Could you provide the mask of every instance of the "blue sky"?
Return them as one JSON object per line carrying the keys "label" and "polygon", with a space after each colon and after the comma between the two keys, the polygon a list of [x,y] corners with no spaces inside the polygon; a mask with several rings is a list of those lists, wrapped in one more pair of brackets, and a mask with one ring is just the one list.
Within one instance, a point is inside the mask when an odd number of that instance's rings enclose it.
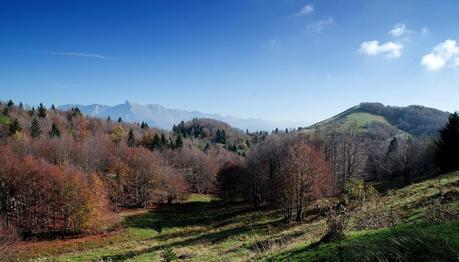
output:
{"label": "blue sky", "polygon": [[0,98],[35,104],[97,103],[110,105],[123,103],[126,99],[144,104],[155,103],[169,107],[245,117],[255,117],[276,120],[299,120],[312,122],[324,119],[361,102],[368,101],[400,106],[419,104],[450,111],[459,110],[459,20],[457,16],[459,5],[457,0],[432,1],[424,0],[401,1],[371,0],[350,1],[248,0],[216,1],[212,0],[116,1],[3,1],[0,10]]}

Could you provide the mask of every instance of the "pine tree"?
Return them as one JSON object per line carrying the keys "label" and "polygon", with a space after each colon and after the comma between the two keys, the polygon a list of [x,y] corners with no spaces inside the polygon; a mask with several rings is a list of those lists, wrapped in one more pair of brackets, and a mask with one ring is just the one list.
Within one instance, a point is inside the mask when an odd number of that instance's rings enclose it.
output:
{"label": "pine tree", "polygon": [[35,109],[33,106],[31,110],[29,110],[28,114],[29,112],[29,116],[33,116],[35,113]]}
{"label": "pine tree", "polygon": [[22,109],[23,109],[23,103],[21,101],[19,104],[19,108]]}
{"label": "pine tree", "polygon": [[439,132],[439,138],[436,142],[436,151],[435,158],[438,165],[443,172],[447,172],[457,170],[459,170],[459,115],[457,112],[449,115],[448,122]]}
{"label": "pine tree", "polygon": [[183,140],[181,135],[179,133],[176,138],[175,144],[175,148],[182,148],[183,146]]}
{"label": "pine tree", "polygon": [[127,143],[129,147],[135,147],[136,145],[136,143],[132,129],[129,130],[129,131]]}
{"label": "pine tree", "polygon": [[222,129],[221,134],[221,142],[222,144],[226,144],[226,133],[224,129]]}
{"label": "pine tree", "polygon": [[51,110],[56,110],[55,106],[54,105],[53,103],[51,106]]}
{"label": "pine tree", "polygon": [[9,100],[7,104],[7,107],[12,108],[10,107],[14,106],[14,104],[12,100]]}
{"label": "pine tree", "polygon": [[392,153],[397,151],[398,149],[398,142],[396,137],[393,137],[388,147],[388,149],[386,155],[390,155]]}
{"label": "pine tree", "polygon": [[52,138],[56,137],[60,137],[61,134],[59,129],[56,123],[53,123],[51,127],[51,129],[48,134],[49,134],[49,137]]}
{"label": "pine tree", "polygon": [[38,137],[41,133],[41,131],[38,120],[35,118],[33,118],[31,124],[31,134],[32,138],[34,138]]}
{"label": "pine tree", "polygon": [[9,115],[9,108],[8,107],[4,107],[3,112],[2,110],[2,115],[7,116]]}
{"label": "pine tree", "polygon": [[152,149],[156,150],[161,149],[162,145],[161,140],[157,133],[155,133],[154,137],[153,135],[152,145]]}
{"label": "pine tree", "polygon": [[166,146],[167,144],[167,140],[163,132],[161,135],[161,142],[162,146]]}
{"label": "pine tree", "polygon": [[122,123],[122,118],[120,116],[118,119],[118,123]]}
{"label": "pine tree", "polygon": [[38,108],[38,116],[41,118],[46,118],[46,109],[43,105],[41,102]]}
{"label": "pine tree", "polygon": [[18,121],[18,119],[15,119],[10,123],[9,130],[12,134],[15,134],[16,132],[20,132],[22,129]]}

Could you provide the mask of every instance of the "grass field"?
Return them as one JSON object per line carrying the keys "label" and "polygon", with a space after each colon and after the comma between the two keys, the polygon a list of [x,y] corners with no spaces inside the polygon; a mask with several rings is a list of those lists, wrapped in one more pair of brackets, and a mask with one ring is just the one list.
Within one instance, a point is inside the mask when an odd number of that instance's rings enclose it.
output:
{"label": "grass field", "polygon": [[[337,261],[337,243],[314,245],[324,235],[326,228],[324,220],[319,218],[305,223],[286,224],[282,222],[282,215],[279,210],[267,209],[253,209],[246,205],[227,206],[212,196],[193,195],[186,203],[148,210],[130,210],[121,214],[124,218],[123,226],[120,230],[107,234],[78,239],[30,242],[19,244],[20,260],[59,261],[160,261],[163,250],[172,249],[181,261],[245,261],[254,260],[277,261]],[[394,227],[375,230],[348,231],[342,245],[345,257],[349,260],[365,260],[366,255],[364,251],[373,252],[376,248],[381,251],[397,241],[409,241],[416,238],[433,246],[437,245],[446,246],[455,251],[459,250],[459,221],[454,221],[438,224],[427,224],[420,222],[419,218],[423,208],[421,204],[439,196],[440,190],[454,196],[459,195],[459,171],[448,175],[389,192],[381,198],[381,205],[389,205],[403,213],[404,218],[401,224]],[[459,202],[452,196],[450,205],[459,210]],[[407,239],[410,234],[417,234]]]}

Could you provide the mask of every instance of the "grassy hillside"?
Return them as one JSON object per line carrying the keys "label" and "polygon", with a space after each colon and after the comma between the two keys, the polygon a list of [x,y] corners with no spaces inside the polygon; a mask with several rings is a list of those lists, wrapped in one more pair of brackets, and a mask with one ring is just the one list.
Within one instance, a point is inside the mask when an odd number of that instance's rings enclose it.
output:
{"label": "grassy hillside", "polygon": [[[124,219],[123,228],[109,234],[90,237],[82,239],[46,241],[22,243],[19,247],[21,259],[29,259],[43,261],[94,261],[102,259],[116,261],[160,261],[163,250],[172,249],[181,261],[247,261],[251,260],[282,261],[337,261],[337,243],[315,245],[325,233],[326,227],[324,219],[315,217],[313,208],[309,211],[309,222],[303,223],[283,224],[280,210],[266,209],[253,209],[245,205],[227,206],[211,196],[194,195],[189,201],[183,204],[148,210],[131,210],[123,213]],[[347,231],[343,246],[345,258],[349,260],[370,260],[374,256],[403,254],[409,257],[410,251],[398,247],[396,243],[401,243],[420,255],[423,251],[417,248],[428,246],[433,250],[442,250],[436,256],[444,259],[450,253],[459,252],[459,220],[430,224],[423,223],[421,217],[426,205],[445,195],[449,204],[455,211],[459,210],[459,171],[401,189],[387,192],[380,200],[380,206],[388,206],[400,212],[402,219],[398,225],[388,228],[373,230],[356,230],[351,228]]]}
{"label": "grassy hillside", "polygon": [[315,124],[307,128],[303,129],[303,132],[309,132],[316,129],[323,130],[328,130],[333,128],[339,131],[348,128],[350,124],[356,124],[360,131],[380,134],[385,132],[387,137],[402,135],[422,136],[435,134],[446,122],[447,117],[447,113],[436,109],[419,106],[397,107],[385,106],[378,103],[362,103],[351,108],[335,116]]}

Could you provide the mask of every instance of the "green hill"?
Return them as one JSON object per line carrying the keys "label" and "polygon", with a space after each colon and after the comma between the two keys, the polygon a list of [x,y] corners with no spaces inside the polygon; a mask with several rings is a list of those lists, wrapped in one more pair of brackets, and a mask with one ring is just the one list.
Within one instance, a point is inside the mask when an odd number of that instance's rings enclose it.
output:
{"label": "green hill", "polygon": [[329,130],[333,129],[339,131],[346,129],[351,125],[355,125],[362,132],[377,136],[386,138],[400,135],[425,136],[434,135],[447,122],[448,113],[436,109],[420,106],[397,107],[389,106],[385,106],[379,103],[362,103],[351,108],[335,116],[315,124],[303,129],[302,132],[310,132],[314,130]]}

